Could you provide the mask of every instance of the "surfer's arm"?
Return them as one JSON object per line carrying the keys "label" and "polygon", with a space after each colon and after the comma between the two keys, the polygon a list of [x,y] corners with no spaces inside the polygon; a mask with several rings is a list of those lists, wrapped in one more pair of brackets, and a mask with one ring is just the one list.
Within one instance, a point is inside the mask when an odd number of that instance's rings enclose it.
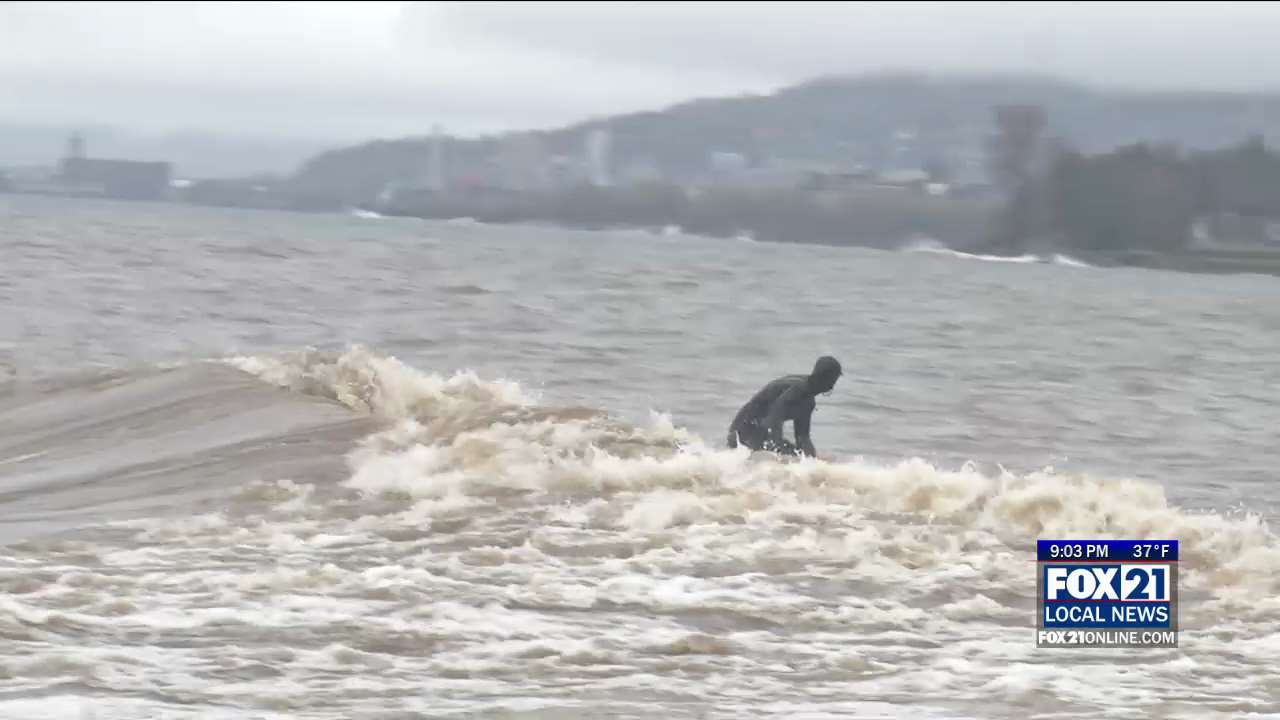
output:
{"label": "surfer's arm", "polygon": [[793,401],[796,388],[792,387],[780,394],[771,405],[765,423],[768,433],[768,438],[774,448],[784,447],[785,439],[783,435],[783,427],[785,422],[791,414],[789,406]]}
{"label": "surfer's arm", "polygon": [[728,431],[727,446],[731,449],[738,447],[738,437],[740,430],[747,421],[751,413],[753,403],[749,402],[742,406],[734,418]]}
{"label": "surfer's arm", "polygon": [[794,420],[794,427],[797,447],[808,457],[817,457],[816,451],[811,441],[810,435],[811,415],[812,410],[799,413]]}

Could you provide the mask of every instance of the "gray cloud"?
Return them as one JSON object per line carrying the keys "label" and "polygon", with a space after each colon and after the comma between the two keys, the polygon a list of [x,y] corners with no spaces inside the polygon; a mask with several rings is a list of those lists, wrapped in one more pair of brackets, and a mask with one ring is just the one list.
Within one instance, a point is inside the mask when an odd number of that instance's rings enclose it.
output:
{"label": "gray cloud", "polygon": [[1274,46],[1280,6],[1261,3],[1047,3],[970,2],[748,3],[728,6],[717,3],[612,3],[596,5],[561,3],[508,5],[449,3],[435,10],[449,28],[466,36],[605,63],[664,69],[677,72],[714,71],[764,83],[791,82],[816,75],[890,68],[953,71],[1011,70],[1062,74],[1076,79],[1152,87],[1195,87],[1249,88],[1280,86],[1278,71],[1256,60]]}
{"label": "gray cloud", "polygon": [[0,94],[7,98],[0,120],[115,123],[155,129],[202,127],[230,131],[335,138],[421,134],[436,122],[461,133],[553,125],[595,115],[660,106],[693,96],[766,90],[815,75],[885,69],[1037,71],[1097,82],[1155,87],[1255,88],[1280,85],[1268,57],[1280,8],[1269,4],[1211,4],[807,3],[510,3],[0,3]]}
{"label": "gray cloud", "polygon": [[431,6],[356,2],[255,4],[89,3],[0,5],[0,93],[21,99],[3,112],[9,119],[112,122],[155,128],[213,126],[245,132],[287,133],[330,138],[424,133],[437,122],[462,133],[558,124],[591,114],[672,102],[693,93],[732,89],[733,84],[673,83],[664,74],[621,67],[609,70],[594,62],[477,38],[455,41],[458,36],[440,25]]}

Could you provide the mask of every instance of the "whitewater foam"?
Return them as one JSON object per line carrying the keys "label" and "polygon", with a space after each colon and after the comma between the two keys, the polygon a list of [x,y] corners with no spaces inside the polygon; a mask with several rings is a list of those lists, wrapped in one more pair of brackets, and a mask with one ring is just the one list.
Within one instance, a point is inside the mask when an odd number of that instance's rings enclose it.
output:
{"label": "whitewater foam", "polygon": [[952,249],[935,240],[929,239],[921,239],[907,245],[903,250],[907,252],[932,254],[961,259],[994,263],[1017,264],[1029,264],[1038,263],[1080,268],[1092,268],[1086,263],[1059,252],[1046,256],[1027,253],[1015,256],[1009,256],[969,253]]}

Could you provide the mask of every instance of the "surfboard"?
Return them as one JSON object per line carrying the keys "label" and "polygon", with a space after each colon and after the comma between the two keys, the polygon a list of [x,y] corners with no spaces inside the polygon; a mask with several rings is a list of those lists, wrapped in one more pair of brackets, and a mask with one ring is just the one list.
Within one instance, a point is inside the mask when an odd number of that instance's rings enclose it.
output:
{"label": "surfboard", "polygon": [[787,463],[794,462],[802,458],[801,456],[790,453],[777,453],[765,450],[758,450],[752,452],[748,460],[753,463],[766,462],[776,462]]}

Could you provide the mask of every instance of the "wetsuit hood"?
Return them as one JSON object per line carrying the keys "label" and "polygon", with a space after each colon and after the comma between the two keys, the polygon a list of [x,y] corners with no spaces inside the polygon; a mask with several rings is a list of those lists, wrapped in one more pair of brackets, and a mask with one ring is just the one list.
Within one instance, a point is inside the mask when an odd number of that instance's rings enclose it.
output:
{"label": "wetsuit hood", "polygon": [[841,364],[832,356],[823,356],[817,360],[808,379],[809,388],[816,394],[828,392],[834,388],[837,380],[842,374]]}

